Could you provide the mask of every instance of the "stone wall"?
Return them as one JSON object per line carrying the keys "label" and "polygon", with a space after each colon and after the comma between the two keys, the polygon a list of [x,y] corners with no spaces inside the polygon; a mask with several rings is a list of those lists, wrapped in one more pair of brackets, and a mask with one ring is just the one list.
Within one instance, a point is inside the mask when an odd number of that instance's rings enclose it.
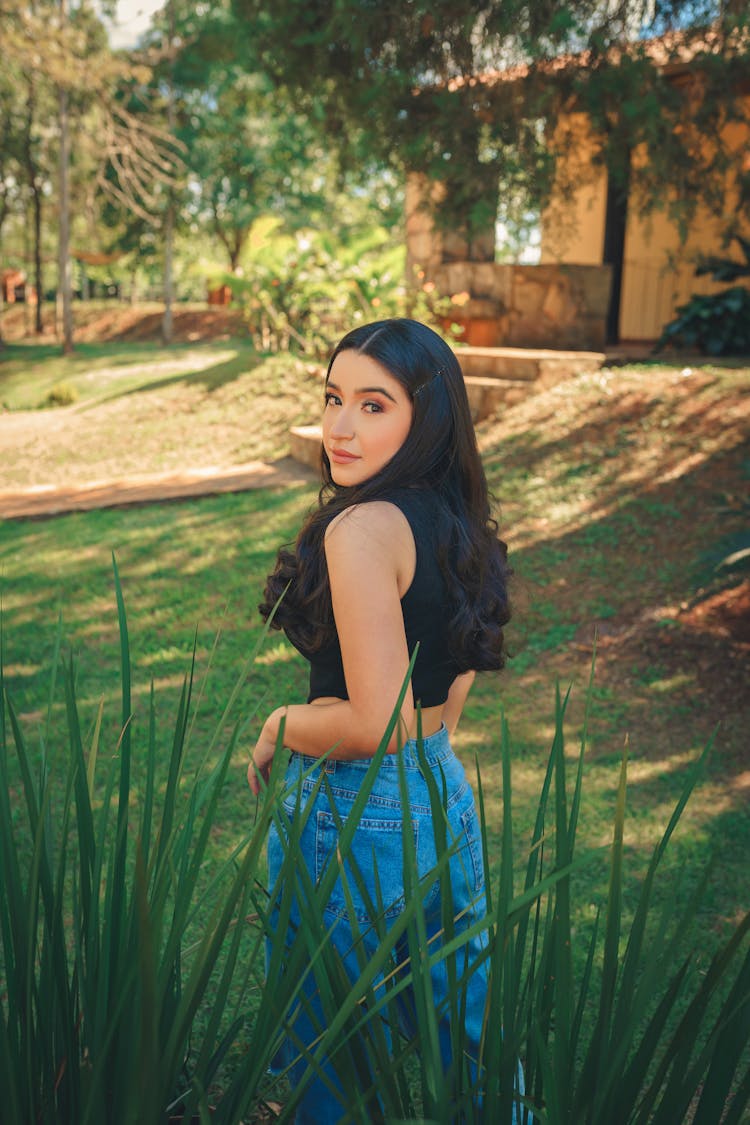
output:
{"label": "stone wall", "polygon": [[455,322],[465,329],[460,341],[476,346],[538,348],[600,351],[606,343],[606,321],[611,289],[611,267],[603,265],[550,264],[526,265],[495,263],[494,227],[468,244],[456,235],[436,229],[430,210],[445,196],[445,185],[428,181],[425,177],[412,174],[406,180],[406,205],[407,280],[410,287],[423,288],[433,296],[453,299],[443,321],[448,326]]}
{"label": "stone wall", "polygon": [[453,299],[444,319],[446,324],[456,323],[464,327],[461,341],[478,346],[496,346],[574,350],[602,350],[606,342],[606,319],[611,287],[611,267],[602,265],[524,265],[469,261],[433,263],[424,273],[440,294]]}

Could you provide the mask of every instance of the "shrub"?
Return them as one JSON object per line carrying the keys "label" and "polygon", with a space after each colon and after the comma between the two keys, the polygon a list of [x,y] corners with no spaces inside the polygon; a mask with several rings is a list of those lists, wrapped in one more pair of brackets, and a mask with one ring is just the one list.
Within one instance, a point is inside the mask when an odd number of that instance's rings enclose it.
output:
{"label": "shrub", "polygon": [[172,749],[163,790],[158,786],[155,753],[156,715],[153,692],[145,735],[145,776],[131,777],[134,757],[128,632],[118,584],[122,657],[120,734],[109,753],[101,744],[102,708],[87,741],[81,729],[73,661],[64,670],[67,735],[48,721],[38,776],[10,696],[0,712],[0,1076],[3,1092],[3,1121],[11,1125],[151,1125],[164,1125],[168,1111],[206,1114],[223,1064],[242,1036],[249,1054],[244,1069],[249,1081],[239,1100],[241,1113],[256,1098],[274,1043],[274,1030],[260,1018],[247,1034],[248,997],[263,975],[263,942],[248,909],[251,886],[259,876],[270,806],[225,862],[210,861],[209,843],[236,738],[236,728],[213,766],[186,778],[185,769],[192,672],[185,680],[174,725]]}
{"label": "shrub", "polygon": [[424,292],[408,292],[405,285],[406,256],[403,244],[384,228],[374,225],[349,233],[345,241],[330,233],[310,230],[293,235],[283,231],[279,220],[268,215],[254,222],[243,259],[241,275],[214,274],[213,281],[229,285],[236,300],[242,305],[251,336],[261,351],[294,349],[313,356],[326,355],[341,336],[357,324],[386,317],[408,315],[430,320],[441,302]]}
{"label": "shrub", "polygon": [[[590,933],[584,971],[575,974],[572,956],[573,941],[582,941],[572,925],[576,828],[582,799],[583,737],[572,789],[566,777],[563,699],[557,698],[555,735],[541,792],[535,827],[520,885],[514,883],[517,858],[512,824],[511,749],[507,725],[502,723],[503,803],[502,853],[497,878],[489,888],[487,916],[460,934],[447,914],[442,949],[424,948],[424,904],[438,880],[444,901],[451,902],[448,861],[452,850],[443,833],[442,796],[436,784],[432,796],[438,864],[425,880],[418,880],[409,817],[404,824],[406,907],[395,928],[387,933],[375,911],[371,924],[379,927],[380,945],[353,985],[346,979],[320,919],[335,877],[345,882],[349,848],[367,793],[341,828],[335,863],[314,887],[296,858],[299,824],[287,821],[287,878],[293,878],[305,923],[303,941],[295,940],[288,954],[288,973],[314,972],[328,1022],[319,1040],[303,1051],[311,1078],[327,1052],[349,1097],[347,1119],[364,1124],[373,1121],[486,1122],[545,1121],[548,1125],[682,1124],[693,1106],[693,1123],[739,1122],[750,1097],[748,1042],[750,1031],[750,915],[745,917],[707,969],[697,973],[689,943],[702,889],[679,911],[673,886],[658,885],[658,868],[706,757],[695,768],[645,873],[635,911],[627,926],[622,904],[626,761],[622,765],[609,867],[609,895]],[[475,1079],[466,1061],[461,1010],[460,948],[479,931],[487,933],[490,986],[485,1015],[487,1031]],[[453,1057],[462,1063],[446,1070],[440,1053],[428,974],[432,961],[445,958],[457,984],[450,1001]],[[401,990],[413,988],[414,1033],[405,1034],[395,1005]],[[519,1056],[525,1068],[526,1098],[514,1097],[513,1082]],[[481,782],[478,778],[485,863],[488,855]],[[397,939],[407,935],[408,957],[397,951]],[[300,1090],[288,1102],[282,1120],[289,1120]],[[375,772],[385,742],[372,763]],[[363,881],[355,868],[351,882]]]}
{"label": "shrub", "polygon": [[[446,839],[442,787],[431,783],[438,864],[423,880],[417,876],[412,827],[404,816],[405,908],[391,930],[383,925],[382,902],[371,905],[379,944],[354,982],[346,977],[328,937],[324,909],[334,881],[361,882],[349,848],[396,719],[396,709],[349,817],[339,827],[337,859],[314,884],[298,856],[304,809],[288,819],[282,805],[284,755],[278,752],[256,822],[223,863],[210,856],[209,837],[221,814],[221,792],[238,735],[237,724],[219,754],[215,734],[194,777],[185,773],[193,671],[184,680],[164,786],[159,785],[154,757],[156,714],[152,690],[145,750],[145,776],[135,779],[129,648],[125,608],[116,582],[122,653],[120,730],[110,757],[102,745],[102,709],[87,739],[82,734],[72,662],[64,673],[67,730],[58,779],[60,731],[48,716],[38,777],[11,698],[0,712],[0,1072],[5,1120],[14,1125],[163,1124],[169,1111],[224,1125],[239,1125],[257,1103],[276,1091],[285,1102],[280,1121],[289,1121],[307,1082],[329,1057],[347,1092],[350,1121],[511,1122],[514,1107],[513,1076],[520,1056],[527,1076],[523,1115],[554,1125],[674,1125],[692,1115],[693,1124],[739,1123],[750,1099],[750,987],[749,914],[738,924],[708,966],[696,971],[690,942],[703,887],[678,909],[675,887],[658,883],[661,862],[706,758],[697,763],[642,880],[632,918],[622,910],[626,764],[623,760],[609,860],[609,892],[588,936],[584,969],[576,971],[572,955],[575,882],[577,824],[583,796],[584,732],[571,784],[564,737],[566,700],[557,695],[555,733],[541,788],[534,830],[522,866],[513,830],[511,746],[507,724],[501,724],[503,822],[499,875],[488,883],[487,914],[463,932],[446,910],[441,948],[424,947],[424,902],[437,885],[448,904],[452,842]],[[303,980],[313,973],[328,1022],[315,1043],[299,1044],[307,1078],[291,1093],[266,1077],[267,1065],[292,1023]],[[477,933],[486,935],[490,982],[481,1057],[468,1067],[463,1039],[461,949]],[[437,958],[446,961],[456,983],[449,1000],[454,1066],[446,1069],[438,1046],[428,973]],[[264,880],[263,842],[273,818],[287,834],[282,885],[269,892]],[[413,990],[414,1027],[405,1033],[397,1014],[398,998],[407,986]],[[285,925],[272,923],[271,899],[283,922],[296,899],[303,922],[287,944]],[[269,985],[258,1005],[251,1002],[264,974],[264,937],[269,939]],[[482,783],[477,777],[485,866],[489,857]],[[233,693],[218,730],[224,730],[237,693]],[[400,937],[406,939],[406,960],[396,950]]]}
{"label": "shrub", "polygon": [[71,405],[78,401],[79,397],[78,391],[72,384],[61,382],[54,385],[49,391],[45,400],[45,405],[51,407],[55,407]]}
{"label": "shrub", "polygon": [[[677,309],[678,316],[665,327],[655,347],[657,351],[668,345],[699,350],[713,356],[750,353],[750,290],[742,286],[734,286],[712,295],[697,295]],[[696,276],[710,274],[715,281],[732,281],[742,277],[750,277],[750,240],[734,236],[745,257],[744,263],[731,258],[709,257],[700,262],[695,271]]]}

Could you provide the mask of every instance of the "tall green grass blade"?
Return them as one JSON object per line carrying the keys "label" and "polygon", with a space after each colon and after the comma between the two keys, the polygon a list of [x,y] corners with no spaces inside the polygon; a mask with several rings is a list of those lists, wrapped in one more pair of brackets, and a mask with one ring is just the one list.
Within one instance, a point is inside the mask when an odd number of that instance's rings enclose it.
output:
{"label": "tall green grass blade", "polygon": [[[571,1029],[573,1018],[572,985],[570,884],[568,878],[560,880],[556,888],[553,919],[551,963],[554,967],[555,1026],[553,1046],[557,1093],[563,1118],[569,1118],[570,1083],[565,1077],[570,1075],[573,1064],[570,1051]],[[555,732],[553,743],[555,787],[555,852],[557,869],[569,867],[571,860],[571,847],[567,811],[567,792],[565,758],[565,744],[563,720],[570,689],[562,701],[558,684],[556,689]]]}
{"label": "tall green grass blade", "polygon": [[92,879],[95,856],[94,826],[91,804],[92,788],[88,782],[83,743],[75,693],[75,668],[71,657],[65,679],[65,696],[70,754],[70,774],[75,786],[80,889],[83,910],[82,917],[83,925],[87,927],[92,897]]}
{"label": "tall green grass blade", "polygon": [[[710,1059],[700,1099],[693,1120],[693,1125],[709,1125],[721,1119],[732,1092],[732,1086],[739,1065],[750,1041],[750,951],[748,951],[738,974],[716,1020],[717,1033],[715,1046],[711,1049]],[[748,1094],[744,1094],[744,1106],[737,1095],[735,1112],[742,1112],[748,1103]]]}
{"label": "tall green grass blade", "polygon": [[126,938],[126,876],[128,825],[130,808],[130,785],[132,742],[131,733],[132,713],[130,654],[127,619],[117,564],[113,553],[112,559],[120,638],[121,676],[121,727],[119,747],[120,765],[116,829],[109,906],[106,916],[109,923],[108,945],[109,973],[108,987],[115,987],[120,969],[120,959]]}
{"label": "tall green grass blade", "polygon": [[86,772],[86,777],[89,793],[93,795],[94,789],[96,767],[104,706],[104,700],[102,697],[98,708],[88,756]]}
{"label": "tall green grass blade", "polygon": [[[347,1113],[355,1122],[402,1121],[507,1120],[512,1108],[515,1059],[524,1053],[529,1106],[536,1106],[535,1121],[563,1125],[673,1125],[691,1109],[697,1125],[740,1125],[750,1097],[749,920],[740,924],[700,978],[683,953],[710,871],[683,904],[679,886],[658,887],[659,867],[710,748],[695,766],[645,874],[632,921],[623,916],[624,765],[610,863],[606,924],[595,920],[576,974],[571,953],[576,836],[582,799],[586,723],[574,779],[566,776],[564,721],[568,697],[556,692],[555,735],[542,785],[520,894],[514,884],[518,843],[513,823],[512,754],[506,722],[502,726],[503,800],[500,883],[487,885],[487,912],[469,924],[450,909],[458,843],[447,829],[445,784],[427,772],[438,862],[427,875],[419,870],[408,816],[403,819],[404,909],[391,923],[379,878],[366,880],[351,851],[368,794],[398,718],[398,705],[349,815],[337,821],[338,855],[318,881],[299,858],[313,795],[328,783],[324,770],[304,794],[284,791],[283,732],[255,824],[220,863],[211,855],[211,827],[221,815],[220,794],[246,720],[239,720],[215,761],[206,754],[187,785],[189,732],[196,732],[193,693],[195,654],[178,703],[163,793],[159,791],[157,717],[152,684],[146,737],[138,747],[132,712],[127,619],[115,566],[122,667],[122,732],[116,755],[104,762],[104,711],[100,705],[84,741],[73,662],[64,662],[65,711],[61,717],[53,674],[39,768],[9,699],[0,709],[0,1071],[5,1111],[14,1121],[84,1125],[162,1125],[169,1105],[208,1120],[209,1100],[216,1101],[215,1125],[238,1125],[261,1096],[277,1089],[264,1072],[274,1051],[288,1034],[307,1069],[281,1115],[290,1121],[311,1078],[326,1080],[328,1064],[351,1093]],[[479,1069],[468,1064],[465,1027],[466,943],[483,936],[491,982]],[[350,920],[356,973],[345,972],[325,910],[337,877]],[[286,840],[279,886],[266,889],[260,873],[266,832],[274,821]],[[295,1012],[316,989],[322,1012],[310,1041],[296,1034]],[[269,936],[268,982],[263,1000],[249,1023],[242,1016],[264,973],[264,934]],[[443,965],[451,993],[437,1013],[431,974]],[[483,856],[490,867],[484,789],[477,778]],[[439,933],[427,922],[426,903],[433,892],[442,900]],[[450,1029],[453,1064],[444,1067],[438,1025]],[[410,996],[415,1026],[406,1030],[400,1021],[402,1002]],[[4,687],[0,620],[0,690]]]}
{"label": "tall green grass blade", "polygon": [[608,1091],[601,1079],[602,1060],[608,1056],[611,1045],[611,1027],[619,965],[622,910],[622,883],[625,807],[627,788],[627,752],[622,757],[615,809],[614,836],[611,854],[601,981],[599,992],[599,1003],[596,1023],[591,1039],[591,1048],[584,1067],[581,1080],[589,1095],[593,1094],[593,1109],[595,1120],[601,1112]]}
{"label": "tall green grass blade", "polygon": [[156,775],[156,714],[154,684],[152,679],[150,686],[149,697],[149,710],[148,737],[146,757],[146,776],[139,838],[145,866],[149,870],[151,851]]}
{"label": "tall green grass blade", "polygon": [[746,1066],[740,1082],[737,1088],[733,1093],[730,1101],[726,1108],[721,1125],[746,1125],[748,1117],[747,1108],[750,1103],[750,1066]]}
{"label": "tall green grass blade", "polygon": [[[431,977],[427,964],[428,938],[424,910],[416,910],[407,928],[407,935],[411,972],[411,989],[414,999],[414,1008],[421,1047],[420,1058],[421,1081],[425,1115],[432,1117],[438,1116],[444,1100],[438,1023]],[[402,805],[402,830],[404,893],[406,902],[416,901],[419,894],[419,878],[413,824],[409,814],[410,802],[403,757],[399,756],[399,783]],[[433,824],[438,859],[445,854],[447,843],[443,825]],[[430,774],[423,756],[423,773],[426,779]]]}
{"label": "tall green grass blade", "polygon": [[[708,1045],[698,1054],[697,1061],[691,1065],[691,1058],[699,1038],[708,1005],[720,982],[724,980],[733,960],[742,947],[750,931],[750,914],[747,914],[730,938],[713,958],[707,972],[702,976],[699,986],[664,1051],[651,1085],[661,1090],[659,1108],[653,1118],[654,1125],[667,1125],[670,1113],[674,1110],[685,1112],[704,1075],[706,1065],[715,1048],[715,1036],[710,1036]],[[741,1048],[748,1048],[746,1040]]]}

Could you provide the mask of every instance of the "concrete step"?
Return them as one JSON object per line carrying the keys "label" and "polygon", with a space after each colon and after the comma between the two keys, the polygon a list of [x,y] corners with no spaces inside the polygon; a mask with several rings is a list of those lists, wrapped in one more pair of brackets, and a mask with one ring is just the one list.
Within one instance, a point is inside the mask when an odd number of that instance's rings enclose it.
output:
{"label": "concrete step", "polygon": [[291,455],[295,460],[312,468],[319,472],[321,468],[321,455],[322,427],[318,424],[291,427],[289,433]]}
{"label": "concrete step", "polygon": [[[606,354],[596,352],[539,350],[515,348],[490,348],[465,346],[454,349],[463,371],[473,422],[478,422],[495,413],[503,406],[512,406],[536,391],[553,385],[579,373],[599,370],[607,361]],[[294,426],[290,430],[290,450],[294,459],[316,470],[320,470],[321,425]]]}
{"label": "concrete step", "polygon": [[535,383],[539,389],[549,386],[578,373],[599,370],[605,363],[608,357],[602,352],[540,350],[516,348],[490,348],[465,346],[454,349],[465,376],[498,379],[520,380]]}
{"label": "concrete step", "polygon": [[[466,376],[465,381],[472,419],[476,423],[496,412],[503,405],[509,406],[519,402],[534,390],[530,381],[507,379],[502,380],[475,376]],[[320,469],[322,430],[319,424],[295,426],[290,428],[289,435],[291,456],[297,461],[316,470]]]}
{"label": "concrete step", "polygon": [[519,402],[533,392],[534,384],[529,380],[505,378],[501,379],[465,374],[464,378],[472,419],[475,423],[497,412],[500,407],[505,405],[510,406]]}

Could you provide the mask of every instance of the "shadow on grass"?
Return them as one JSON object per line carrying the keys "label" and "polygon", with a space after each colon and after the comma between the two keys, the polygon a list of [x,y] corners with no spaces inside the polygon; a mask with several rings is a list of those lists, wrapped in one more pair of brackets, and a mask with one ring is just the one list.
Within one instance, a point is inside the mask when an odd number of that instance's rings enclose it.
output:
{"label": "shadow on grass", "polygon": [[[10,345],[0,353],[0,397],[12,410],[34,410],[48,408],[47,396],[51,388],[58,382],[72,383],[77,394],[75,410],[82,412],[130,395],[166,387],[176,383],[203,383],[208,391],[217,389],[263,361],[246,341],[227,340],[205,343],[179,343],[168,348],[152,342],[80,344],[72,356],[63,358],[57,346],[37,344]],[[182,364],[182,369],[160,378],[148,378],[148,369]],[[206,364],[198,370],[191,370],[189,364],[195,356],[202,353]],[[114,387],[108,386],[105,372],[118,371]],[[221,355],[222,363],[212,362],[212,355]],[[229,362],[224,359],[231,348],[232,358]],[[135,385],[128,385],[128,379],[136,380]]]}
{"label": "shadow on grass", "polygon": [[[224,341],[223,346],[219,343],[209,345],[211,351],[226,351],[229,346],[235,353],[231,359],[194,370],[179,371],[156,379],[149,379],[118,394],[113,395],[106,399],[99,399],[97,404],[116,398],[125,398],[133,395],[163,390],[177,385],[192,386],[201,386],[209,393],[219,389],[248,373],[255,367],[262,365],[269,357],[258,354],[249,344],[240,344],[236,341]],[[192,352],[203,350],[208,352],[209,346],[198,344],[183,345],[184,349]]]}

